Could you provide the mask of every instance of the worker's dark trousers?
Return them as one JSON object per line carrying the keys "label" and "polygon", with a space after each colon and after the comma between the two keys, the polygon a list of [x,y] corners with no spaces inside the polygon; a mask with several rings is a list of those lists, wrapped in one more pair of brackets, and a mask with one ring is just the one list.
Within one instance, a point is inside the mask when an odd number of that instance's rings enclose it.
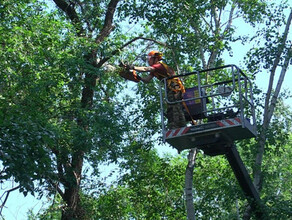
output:
{"label": "worker's dark trousers", "polygon": [[[173,104],[168,104],[167,109],[168,129],[172,129],[176,128],[183,127],[186,125],[186,122],[184,114],[182,107],[182,103],[180,101],[179,103]],[[171,103],[172,102],[178,101],[182,99],[182,92],[180,91],[176,92],[172,90],[168,89],[167,93],[168,99]]]}

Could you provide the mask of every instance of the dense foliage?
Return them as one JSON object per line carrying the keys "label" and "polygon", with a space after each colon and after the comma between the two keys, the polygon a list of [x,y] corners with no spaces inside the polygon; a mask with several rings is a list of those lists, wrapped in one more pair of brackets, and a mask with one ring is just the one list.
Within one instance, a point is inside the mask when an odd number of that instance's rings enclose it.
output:
{"label": "dense foliage", "polygon": [[[171,1],[165,0],[129,1],[107,0],[90,1],[76,0],[31,1],[23,0],[18,1],[2,0],[0,7],[0,161],[0,184],[12,179],[18,184],[20,192],[46,196],[54,202],[42,213],[30,214],[29,219],[187,219],[184,190],[185,172],[187,164],[187,152],[174,156],[160,154],[159,97],[155,80],[148,85],[127,83],[117,75],[116,68],[121,58],[141,65],[143,61],[137,56],[153,48],[162,49],[168,63],[185,72],[224,64],[223,52],[233,53],[232,43],[237,42],[255,42],[259,45],[250,51],[246,59],[246,67],[252,74],[271,69],[279,47],[283,49],[279,66],[285,66],[285,58],[290,54],[291,40],[282,41],[283,37],[275,28],[284,27],[287,22],[285,13],[289,8],[285,2],[274,5],[260,0],[246,1],[242,0],[232,1]],[[263,127],[263,118],[258,114],[259,132],[265,131],[265,147],[260,190],[262,200],[271,219],[286,219],[291,217],[291,162],[292,157],[291,138],[291,112],[280,95],[269,127]],[[194,169],[193,191],[195,214],[197,219],[238,219],[246,213],[247,202],[224,156],[210,157],[199,152]],[[251,139],[236,143],[249,173],[256,173],[255,162],[259,147],[259,139]],[[259,24],[265,25],[254,37],[237,35],[234,19],[240,19],[253,27]],[[110,183],[102,178],[103,163],[118,167]],[[264,99],[257,98],[258,112],[263,112]],[[215,74],[208,80],[216,80]]]}

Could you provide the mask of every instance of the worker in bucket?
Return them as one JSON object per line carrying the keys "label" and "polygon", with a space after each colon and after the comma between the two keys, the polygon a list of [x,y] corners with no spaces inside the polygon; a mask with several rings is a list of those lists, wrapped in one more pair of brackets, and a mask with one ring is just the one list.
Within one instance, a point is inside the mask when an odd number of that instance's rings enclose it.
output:
{"label": "worker in bucket", "polygon": [[[148,53],[147,59],[149,66],[145,67],[141,66],[131,66],[130,68],[138,72],[149,72],[149,75],[145,77],[138,76],[139,80],[145,83],[149,83],[155,76],[159,80],[176,75],[175,74],[174,70],[162,61],[163,54],[158,51],[154,50]],[[167,109],[168,129],[172,129],[186,126],[186,122],[183,110],[182,109],[182,104],[179,102],[174,104],[168,104]],[[183,84],[179,78],[175,77],[167,80],[167,97],[170,102],[174,102],[177,101],[182,100],[183,94],[185,91]]]}

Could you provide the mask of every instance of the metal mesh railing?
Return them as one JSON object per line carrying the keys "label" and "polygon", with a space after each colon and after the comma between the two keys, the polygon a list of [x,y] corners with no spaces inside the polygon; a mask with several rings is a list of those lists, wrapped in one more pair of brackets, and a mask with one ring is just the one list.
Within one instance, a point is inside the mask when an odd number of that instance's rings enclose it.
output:
{"label": "metal mesh railing", "polygon": [[[255,108],[253,102],[252,82],[243,71],[233,64],[200,71],[198,71],[179,75],[163,79],[160,88],[161,114],[163,131],[165,131],[167,120],[164,116],[164,112],[166,111],[166,104],[172,104],[186,102],[196,114],[194,114],[195,119],[200,119],[201,123],[205,123],[211,120],[215,120],[221,117],[231,117],[236,116],[241,118],[243,122],[247,117],[251,124],[255,124]],[[186,89],[186,92],[183,99],[178,101],[172,102],[167,99],[167,80],[175,77],[179,77],[183,82]]]}

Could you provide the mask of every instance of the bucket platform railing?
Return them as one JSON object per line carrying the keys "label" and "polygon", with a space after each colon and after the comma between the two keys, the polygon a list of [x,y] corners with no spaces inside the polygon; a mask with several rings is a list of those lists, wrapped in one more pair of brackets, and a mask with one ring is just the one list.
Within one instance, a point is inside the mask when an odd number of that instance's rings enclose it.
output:
{"label": "bucket platform railing", "polygon": [[[174,77],[179,77],[184,83],[186,90],[183,100],[172,102],[167,99],[167,80],[172,77],[162,80],[160,91],[161,117],[162,125],[163,140],[171,145],[179,151],[196,147],[201,149],[207,154],[211,155],[224,154],[225,151],[223,145],[235,141],[256,136],[255,109],[253,101],[252,83],[245,73],[233,64],[224,66],[200,71],[179,75]],[[189,123],[184,127],[173,129],[167,129],[167,120],[164,116],[166,111],[166,105],[175,104],[185,102],[191,114],[189,115],[182,105],[182,107],[185,112],[185,117]],[[197,121],[197,125],[191,124],[191,118]],[[206,79],[207,72],[209,78],[210,84]],[[211,78],[216,76],[216,81]]]}

